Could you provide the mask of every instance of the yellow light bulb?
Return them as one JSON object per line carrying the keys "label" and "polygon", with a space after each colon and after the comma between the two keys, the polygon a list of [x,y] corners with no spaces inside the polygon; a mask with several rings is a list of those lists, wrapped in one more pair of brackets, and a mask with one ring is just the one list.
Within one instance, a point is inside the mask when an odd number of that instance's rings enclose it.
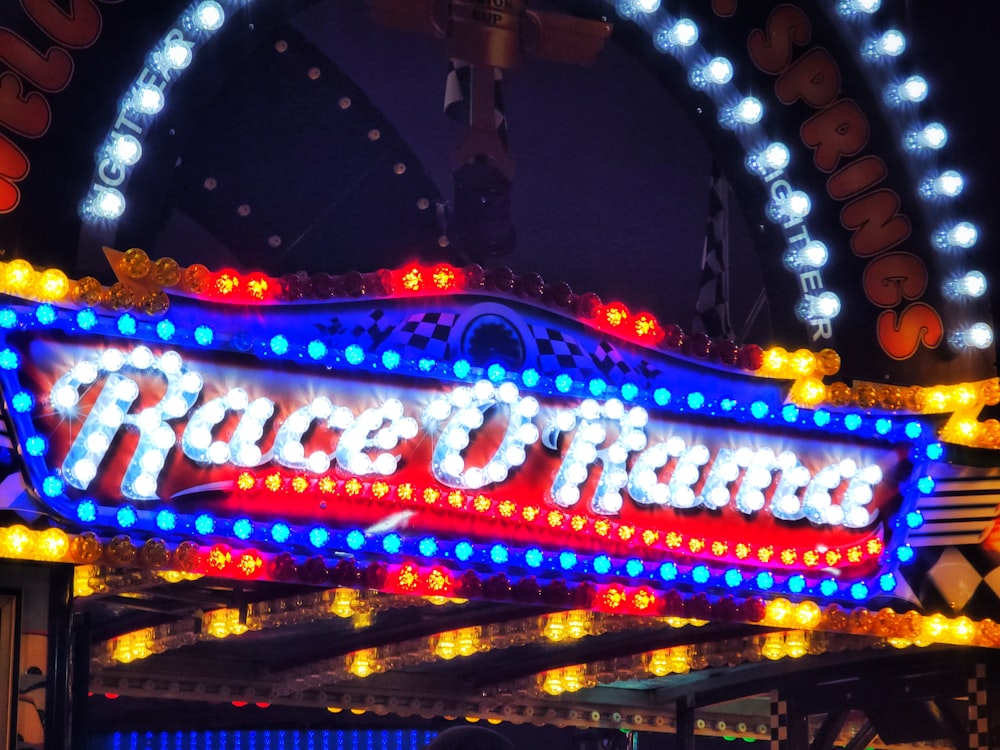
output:
{"label": "yellow light bulb", "polygon": [[590,612],[583,610],[572,610],[566,614],[566,631],[568,636],[573,639],[578,639],[588,635],[592,617]]}
{"label": "yellow light bulb", "polygon": [[67,553],[69,545],[67,534],[62,529],[56,528],[51,528],[42,532],[37,536],[36,545],[39,556],[44,560],[55,561],[61,560]]}
{"label": "yellow light bulb", "polygon": [[961,643],[967,643],[972,641],[976,634],[977,629],[975,623],[965,616],[961,616],[951,621],[949,629],[951,637],[955,640]]}
{"label": "yellow light bulb", "polygon": [[35,551],[35,535],[24,526],[18,524],[0,530],[0,557],[18,558],[22,559],[31,558]]}
{"label": "yellow light bulb", "polygon": [[805,349],[799,349],[789,356],[788,364],[793,373],[800,376],[805,376],[810,374],[816,369],[817,365],[816,358],[813,353]]}
{"label": "yellow light bulb", "polygon": [[788,359],[787,351],[781,347],[773,347],[764,352],[762,363],[762,368],[767,374],[776,375],[784,371],[786,367]]}
{"label": "yellow light bulb", "polygon": [[19,294],[23,294],[27,292],[32,285],[35,276],[35,272],[31,264],[22,259],[15,259],[6,265],[4,277],[4,282],[6,286],[12,293]]}
{"label": "yellow light bulb", "polygon": [[785,646],[783,636],[779,633],[771,633],[766,636],[764,642],[761,647],[761,654],[766,658],[770,660],[779,660],[784,654],[784,650]]}
{"label": "yellow light bulb", "polygon": [[480,631],[479,627],[471,627],[460,630],[457,634],[456,645],[457,652],[460,656],[467,657],[479,652],[480,640],[479,641]]}
{"label": "yellow light bulb", "polygon": [[647,658],[646,668],[651,673],[656,676],[662,677],[670,673],[668,654],[666,650],[659,650],[649,654]]}
{"label": "yellow light bulb", "polygon": [[542,634],[548,641],[559,642],[566,637],[566,615],[561,612],[555,612],[543,617]]}
{"label": "yellow light bulb", "polygon": [[781,625],[787,623],[792,613],[792,605],[787,599],[779,598],[766,603],[766,619],[770,624]]}
{"label": "yellow light bulb", "polygon": [[820,608],[815,602],[809,601],[805,601],[796,605],[794,615],[795,622],[799,625],[805,628],[814,628],[819,622],[822,613]]}
{"label": "yellow light bulb", "polygon": [[552,671],[541,674],[542,682],[541,689],[549,695],[556,696],[561,694],[565,691],[559,671]]}
{"label": "yellow light bulb", "polygon": [[65,273],[59,269],[48,269],[41,274],[37,282],[36,287],[38,295],[42,300],[57,301],[66,297],[69,291],[69,281]]}
{"label": "yellow light bulb", "polygon": [[671,671],[680,674],[684,674],[690,671],[690,647],[684,646],[680,646],[669,649],[668,663]]}
{"label": "yellow light bulb", "polygon": [[330,612],[338,617],[345,618],[351,617],[354,613],[353,605],[358,598],[358,592],[352,589],[344,588],[339,588],[335,590],[333,601],[330,606]]}
{"label": "yellow light bulb", "polygon": [[361,650],[347,656],[347,668],[350,673],[360,678],[364,678],[379,670],[380,666],[376,657],[376,650],[372,648]]}
{"label": "yellow light bulb", "polygon": [[441,658],[447,660],[453,659],[457,654],[457,649],[455,639],[455,634],[452,632],[440,633],[436,638],[436,642],[434,645],[434,653]]}
{"label": "yellow light bulb", "polygon": [[785,634],[785,653],[792,658],[799,658],[803,656],[807,653],[807,635],[802,631],[790,631]]}

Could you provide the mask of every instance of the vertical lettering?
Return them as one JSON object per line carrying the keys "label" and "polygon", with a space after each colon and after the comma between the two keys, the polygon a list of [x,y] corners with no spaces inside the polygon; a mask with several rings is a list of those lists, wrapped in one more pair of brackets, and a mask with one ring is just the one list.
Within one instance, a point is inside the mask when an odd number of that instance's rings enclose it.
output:
{"label": "vertical lettering", "polygon": [[868,155],[855,160],[831,175],[827,183],[827,192],[832,198],[842,201],[859,194],[881,182],[887,176],[887,169],[883,160],[879,157],[872,155]]}
{"label": "vertical lettering", "polygon": [[913,356],[921,345],[934,349],[942,342],[944,332],[943,324],[937,312],[930,306],[922,302],[916,302],[905,308],[900,315],[891,310],[886,310],[879,315],[877,322],[877,335],[880,346],[893,359],[904,360]]}
{"label": "vertical lettering", "polygon": [[786,68],[792,60],[793,47],[804,45],[810,40],[811,28],[808,17],[801,9],[793,5],[781,5],[772,12],[768,18],[764,29],[755,29],[748,35],[747,44],[751,60],[762,71],[776,75]]}
{"label": "vertical lettering", "polygon": [[801,128],[800,134],[804,143],[814,150],[814,163],[817,168],[825,172],[833,172],[842,156],[852,156],[861,151],[868,141],[869,135],[869,124],[864,114],[855,102],[849,99],[842,99],[805,121]]}
{"label": "vertical lettering", "polygon": [[910,253],[896,252],[882,255],[870,262],[865,269],[863,280],[863,288],[869,300],[879,307],[888,308],[894,307],[904,300],[914,300],[919,298],[926,289],[928,281],[927,270],[922,260]]}
{"label": "vertical lettering", "polygon": [[844,227],[855,231],[851,239],[851,247],[855,254],[861,257],[867,257],[880,253],[897,245],[909,237],[911,231],[909,219],[898,211],[900,204],[898,195],[889,189],[878,189],[850,202],[841,211],[841,221]]}
{"label": "vertical lettering", "polygon": [[827,106],[835,99],[841,88],[841,75],[838,65],[825,48],[813,48],[800,57],[782,73],[775,83],[775,92],[780,101],[787,105],[799,100],[814,108],[819,109]]}
{"label": "vertical lettering", "polygon": [[16,183],[24,179],[29,172],[30,164],[23,152],[4,135],[0,132],[0,214],[12,212],[20,203],[20,189]]}
{"label": "vertical lettering", "polygon": [[102,28],[102,18],[99,10],[92,0],[69,0],[69,7],[66,11],[55,0],[21,0],[22,7],[35,24],[55,42],[71,49],[82,49],[88,47],[96,41]]}
{"label": "vertical lettering", "polygon": [[21,37],[7,28],[0,28],[0,60],[8,65],[41,91],[52,93],[60,91],[66,87],[71,79],[74,67],[72,59],[68,53],[60,47],[52,46],[44,54],[38,51]]}
{"label": "vertical lettering", "polygon": [[44,96],[38,92],[24,93],[21,78],[14,73],[6,72],[0,76],[0,122],[14,132],[29,138],[41,137],[47,130],[51,121],[50,107]]}

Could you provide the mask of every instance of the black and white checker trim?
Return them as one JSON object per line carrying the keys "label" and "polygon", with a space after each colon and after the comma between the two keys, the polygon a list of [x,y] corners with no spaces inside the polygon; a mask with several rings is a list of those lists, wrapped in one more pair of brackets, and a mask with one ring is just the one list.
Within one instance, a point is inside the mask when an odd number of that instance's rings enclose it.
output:
{"label": "black and white checker trim", "polygon": [[625,361],[614,345],[604,339],[598,345],[593,354],[593,361],[599,371],[611,382],[617,383],[621,381],[632,373],[632,369]]}
{"label": "black and white checker trim", "polygon": [[789,746],[788,740],[789,736],[788,709],[787,701],[781,700],[776,692],[771,692],[770,730],[770,750],[788,750]]}
{"label": "black and white checker trim", "polygon": [[969,736],[968,749],[973,750],[989,750],[988,692],[986,666],[982,664],[976,664],[973,676],[968,679],[968,724]]}
{"label": "black and white checker trim", "polygon": [[538,371],[548,375],[554,375],[564,372],[574,373],[592,371],[592,364],[591,360],[576,339],[567,333],[538,324],[530,324],[530,332],[535,341],[538,354]]}
{"label": "black and white checker trim", "polygon": [[391,334],[390,343],[406,355],[427,357],[440,360],[445,359],[448,353],[448,341],[458,317],[456,313],[442,312],[428,312],[411,315]]}

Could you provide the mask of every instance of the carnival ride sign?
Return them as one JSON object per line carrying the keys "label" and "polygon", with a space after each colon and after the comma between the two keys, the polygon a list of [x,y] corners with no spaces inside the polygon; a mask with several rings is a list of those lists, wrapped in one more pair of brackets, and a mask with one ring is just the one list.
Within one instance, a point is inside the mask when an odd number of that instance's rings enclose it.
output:
{"label": "carnival ride sign", "polygon": [[[382,539],[385,552],[407,538],[436,540],[419,548],[433,557],[462,557],[453,547],[464,541],[510,545],[569,576],[568,559],[635,558],[668,571],[699,566],[814,581],[833,575],[843,582],[869,580],[883,572],[905,533],[898,520],[912,505],[914,467],[932,431],[918,420],[881,420],[788,404],[780,384],[634,346],[532,306],[467,296],[278,306],[264,315],[242,308],[178,298],[169,317],[144,323],[131,316],[26,304],[0,309],[3,387],[37,505],[64,522],[169,535],[227,536],[301,554],[351,552],[351,535]],[[589,351],[614,360],[615,372],[588,369]],[[575,572],[601,575],[603,565],[589,562]],[[569,354],[550,354],[557,339]]]}

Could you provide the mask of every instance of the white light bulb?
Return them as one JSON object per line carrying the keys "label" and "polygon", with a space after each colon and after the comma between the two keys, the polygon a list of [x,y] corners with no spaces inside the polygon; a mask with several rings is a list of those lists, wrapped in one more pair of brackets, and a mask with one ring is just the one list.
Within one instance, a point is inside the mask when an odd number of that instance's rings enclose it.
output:
{"label": "white light bulb", "polygon": [[225,14],[221,5],[213,0],[204,0],[195,7],[190,17],[191,24],[198,30],[209,32],[218,30],[223,25],[225,18]]}
{"label": "white light bulb", "polygon": [[841,309],[841,302],[838,296],[833,292],[825,291],[816,296],[808,295],[801,300],[796,307],[797,314],[803,321],[810,322],[832,319],[838,315]]}
{"label": "white light bulb", "polygon": [[164,46],[160,52],[162,63],[171,69],[176,70],[183,70],[189,66],[193,57],[190,44],[178,39],[171,39]]}
{"label": "white light bulb", "polygon": [[165,98],[163,92],[155,86],[144,84],[140,84],[134,88],[130,100],[131,108],[137,112],[148,115],[154,115],[161,111],[165,103]]}
{"label": "white light bulb", "polygon": [[952,333],[949,340],[953,347],[959,349],[971,348],[980,349],[986,349],[992,345],[994,336],[991,326],[984,322],[978,322],[968,328]]}
{"label": "white light bulb", "polygon": [[959,278],[948,281],[944,286],[944,292],[946,296],[952,299],[959,299],[964,297],[971,298],[977,298],[982,296],[985,292],[987,288],[987,281],[985,276],[981,272],[973,270],[968,272]]}
{"label": "white light bulb", "polygon": [[748,171],[765,177],[768,173],[785,169],[790,162],[790,152],[787,146],[780,142],[773,142],[762,149],[748,154],[745,161],[745,165]]}
{"label": "white light bulb", "polygon": [[802,247],[797,249],[788,249],[783,257],[786,265],[795,270],[805,267],[820,268],[826,265],[829,257],[829,252],[825,243],[817,240],[812,240]]}
{"label": "white light bulb", "polygon": [[846,8],[849,14],[864,14],[868,15],[873,14],[879,10],[881,6],[881,0],[846,0],[841,7]]}
{"label": "white light bulb", "polygon": [[891,105],[896,105],[904,103],[918,103],[925,100],[930,90],[926,80],[922,76],[914,75],[905,79],[902,83],[889,86],[885,92],[886,102]]}
{"label": "white light bulb", "polygon": [[707,81],[719,85],[727,83],[732,79],[733,73],[733,68],[731,63],[727,58],[721,57],[714,58],[704,67],[703,72]]}
{"label": "white light bulb", "polygon": [[650,14],[659,9],[662,0],[633,0],[635,9],[643,13]]}
{"label": "white light bulb", "polygon": [[947,130],[942,124],[935,122],[916,130],[908,131],[904,137],[904,145],[909,151],[932,150],[939,150],[946,145],[948,138]]}
{"label": "white light bulb", "polygon": [[876,46],[880,54],[887,56],[894,57],[898,56],[904,52],[906,47],[906,39],[903,33],[896,29],[889,29],[880,36],[876,42]]}
{"label": "white light bulb", "polygon": [[763,116],[763,104],[755,97],[749,96],[742,99],[736,104],[730,107],[726,107],[721,110],[719,118],[720,124],[727,128],[732,129],[740,125],[751,125],[760,122]]}
{"label": "white light bulb", "polygon": [[689,74],[689,84],[694,88],[703,89],[710,85],[721,85],[729,82],[734,74],[731,62],[726,57],[714,57],[706,65],[693,67]]}
{"label": "white light bulb", "polygon": [[919,192],[922,197],[928,200],[954,198],[961,194],[964,189],[964,178],[957,170],[947,170],[936,175],[925,178],[920,184]]}
{"label": "white light bulb", "polygon": [[681,18],[668,30],[668,38],[673,45],[681,47],[689,47],[696,43],[699,37],[699,30],[697,25],[689,18]]}
{"label": "white light bulb", "polygon": [[939,230],[935,234],[933,239],[936,247],[941,250],[960,249],[964,250],[972,248],[978,240],[978,229],[971,222],[963,221]]}
{"label": "white light bulb", "polygon": [[134,136],[127,134],[116,134],[112,139],[108,149],[108,156],[117,163],[124,166],[131,166],[137,163],[141,159],[142,151],[141,144]]}
{"label": "white light bulb", "polygon": [[125,212],[125,199],[121,192],[114,188],[101,186],[95,189],[85,206],[85,213],[96,218],[110,220],[118,219]]}
{"label": "white light bulb", "polygon": [[779,222],[790,219],[801,219],[808,215],[811,209],[811,200],[805,192],[794,190],[775,200],[770,201],[767,208],[768,214],[772,221]]}

